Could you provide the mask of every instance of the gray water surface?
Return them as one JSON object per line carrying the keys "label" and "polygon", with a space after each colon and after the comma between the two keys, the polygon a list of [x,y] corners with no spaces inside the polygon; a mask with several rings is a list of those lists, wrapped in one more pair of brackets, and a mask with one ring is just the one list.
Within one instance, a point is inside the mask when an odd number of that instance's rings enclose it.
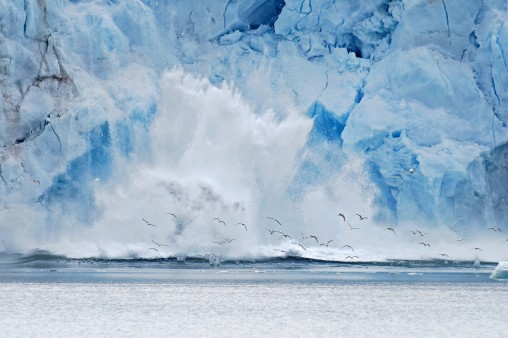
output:
{"label": "gray water surface", "polygon": [[122,337],[420,337],[506,337],[508,333],[508,283],[489,279],[491,267],[478,269],[466,268],[346,266],[333,264],[276,264],[272,262],[211,267],[205,264],[164,266],[140,262],[135,264],[52,264],[46,267],[18,266],[0,268],[0,337],[71,337],[75,336]]}

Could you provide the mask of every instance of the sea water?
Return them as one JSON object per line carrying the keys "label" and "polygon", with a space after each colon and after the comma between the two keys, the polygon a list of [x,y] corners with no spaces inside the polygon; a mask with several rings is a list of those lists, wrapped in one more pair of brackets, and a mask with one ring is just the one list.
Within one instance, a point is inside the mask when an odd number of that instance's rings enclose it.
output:
{"label": "sea water", "polygon": [[471,266],[451,266],[352,264],[310,262],[299,260],[272,260],[264,262],[232,262],[215,266],[199,261],[182,263],[158,261],[52,261],[50,262],[30,262],[26,264],[5,264],[0,267],[0,337],[68,337],[72,336],[193,337],[389,337],[405,336],[426,337],[506,337],[508,333],[508,283],[488,278],[496,265],[483,266],[478,269]]}

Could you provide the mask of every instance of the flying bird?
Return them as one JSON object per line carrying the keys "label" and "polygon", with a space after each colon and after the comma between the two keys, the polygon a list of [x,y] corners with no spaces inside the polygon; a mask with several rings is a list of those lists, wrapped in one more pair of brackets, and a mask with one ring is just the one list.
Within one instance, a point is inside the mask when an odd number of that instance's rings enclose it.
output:
{"label": "flying bird", "polygon": [[282,250],[278,249],[273,249],[276,251],[277,251],[288,254],[290,253],[287,251]]}
{"label": "flying bird", "polygon": [[498,231],[496,232],[502,232],[500,228],[496,228],[492,227],[487,229],[489,230],[493,230],[494,232]]}
{"label": "flying bird", "polygon": [[152,248],[152,247],[147,250],[153,250],[157,252],[157,254],[161,255],[160,254],[159,252],[156,248]]}
{"label": "flying bird", "polygon": [[220,223],[223,223],[225,227],[226,225],[226,223],[222,220],[216,217],[217,218],[212,219],[215,220],[216,220]]}
{"label": "flying bird", "polygon": [[429,247],[430,247],[430,244],[429,243],[421,242],[419,244]]}
{"label": "flying bird", "polygon": [[357,258],[358,260],[359,256],[353,255],[355,256],[346,256],[345,259],[353,259]]}
{"label": "flying bird", "polygon": [[169,246],[165,244],[162,244],[158,243],[153,240],[152,241],[153,243],[160,247],[161,246]]}
{"label": "flying bird", "polygon": [[348,245],[345,245],[341,248],[347,248],[345,247],[350,248],[354,253],[354,250],[352,246]]}
{"label": "flying bird", "polygon": [[280,232],[282,234],[281,238],[284,237],[284,238],[288,238],[293,239],[290,235]]}
{"label": "flying bird", "polygon": [[168,212],[164,213],[172,216],[176,219],[177,217],[174,213]]}
{"label": "flying bird", "polygon": [[266,228],[270,233],[272,235],[277,232],[281,232],[279,231]]}
{"label": "flying bird", "polygon": [[224,242],[228,241],[226,242],[230,243],[235,240],[233,239],[222,238],[224,239]]}
{"label": "flying bird", "polygon": [[242,223],[237,223],[234,225],[243,225],[245,229],[245,231],[247,231],[247,227],[246,224]]}
{"label": "flying bird", "polygon": [[400,172],[403,173],[408,173],[413,174],[417,171],[415,169],[411,168],[403,171]]}
{"label": "flying bird", "polygon": [[383,230],[387,230],[392,231],[396,236],[396,233],[394,229],[390,227],[388,227]]}
{"label": "flying bird", "polygon": [[438,255],[445,257],[451,257],[449,255],[442,253],[441,253]]}
{"label": "flying bird", "polygon": [[272,220],[276,222],[280,225],[281,225],[281,222],[278,220],[272,217],[267,216],[267,218]]}
{"label": "flying bird", "polygon": [[291,242],[291,243],[299,246],[304,250],[306,251],[306,249],[301,243],[297,242]]}
{"label": "flying bird", "polygon": [[343,213],[339,213],[338,216],[342,217],[344,221],[345,223],[346,221],[346,219],[344,214]]}
{"label": "flying bird", "polygon": [[314,235],[309,235],[308,239],[309,238],[312,238],[316,240],[316,243],[319,243],[318,238]]}
{"label": "flying bird", "polygon": [[483,251],[481,248],[477,247],[475,247],[474,250],[476,251],[480,250],[478,251]]}
{"label": "flying bird", "polygon": [[320,246],[324,246],[328,247],[331,242],[333,242],[333,240],[329,240],[329,241],[325,243],[321,243]]}
{"label": "flying bird", "polygon": [[368,219],[368,218],[361,215],[357,213],[356,214],[358,217],[359,215],[360,220]]}
{"label": "flying bird", "polygon": [[348,222],[346,222],[348,225],[351,231],[353,230],[357,230],[361,228],[350,226],[352,225]]}
{"label": "flying bird", "polygon": [[149,222],[145,219],[143,218],[142,220],[148,225],[155,227],[158,226]]}
{"label": "flying bird", "polygon": [[425,234],[426,233],[422,233],[420,230],[414,229],[416,230],[410,230],[413,234],[414,235],[419,234],[420,236],[424,236]]}

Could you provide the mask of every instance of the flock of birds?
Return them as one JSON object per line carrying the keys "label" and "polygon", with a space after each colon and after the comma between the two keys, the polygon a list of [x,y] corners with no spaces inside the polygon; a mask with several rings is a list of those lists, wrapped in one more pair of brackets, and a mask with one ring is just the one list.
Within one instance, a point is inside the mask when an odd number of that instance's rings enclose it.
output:
{"label": "flock of birds", "polygon": [[[293,245],[305,251],[311,246],[328,247],[335,240],[329,239],[322,241],[314,234],[305,234],[300,231],[300,236],[293,236],[278,229],[274,228],[278,226],[282,226],[282,222],[274,217],[267,216],[267,219],[273,223],[273,227],[265,227],[270,236],[279,236],[280,240],[287,240]],[[351,254],[344,257],[344,260],[359,260],[360,258],[356,253],[354,247],[349,244],[344,244],[339,248],[351,251]],[[422,240],[428,234],[418,229],[409,230],[415,236],[421,237],[422,239],[418,244],[430,248],[432,243]],[[218,254],[214,252],[208,252],[202,257],[209,260],[211,264],[218,264],[222,258],[222,254]],[[220,246],[229,245],[236,239],[232,238],[222,238],[218,240],[211,241],[212,244]],[[351,231],[360,230],[360,228],[352,226],[345,214],[339,211],[338,215]],[[147,248],[160,255],[159,251],[156,247],[166,247],[170,245],[151,240],[155,247]],[[296,254],[290,250],[283,250],[275,247],[273,250],[288,255]],[[226,227],[227,223],[219,217],[216,217],[211,220]],[[397,234],[396,229],[392,227],[387,227],[382,230],[392,233],[395,237]],[[355,214],[361,222],[368,219],[368,217],[357,213]],[[233,226],[242,226],[247,233],[248,229],[246,223],[239,222]],[[157,227],[157,225],[150,222],[143,218],[141,219],[147,226]],[[496,232],[503,232],[500,228],[491,227],[486,230]],[[451,258],[448,254],[443,253],[437,254],[445,259]],[[169,215],[175,219],[179,219],[174,213],[166,212],[165,214]],[[459,238],[454,242],[458,243],[467,240],[463,238]],[[471,248],[476,252],[484,250],[479,247]],[[459,229],[449,227],[453,232],[458,233]],[[508,238],[504,241],[508,244]]]}

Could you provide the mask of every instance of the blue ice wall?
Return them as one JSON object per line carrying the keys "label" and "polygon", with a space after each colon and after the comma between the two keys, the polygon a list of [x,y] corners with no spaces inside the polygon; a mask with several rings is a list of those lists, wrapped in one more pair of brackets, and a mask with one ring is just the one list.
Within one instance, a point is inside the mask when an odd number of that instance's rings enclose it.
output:
{"label": "blue ice wall", "polygon": [[111,175],[113,164],[113,153],[111,147],[112,143],[109,124],[106,122],[87,133],[87,137],[90,149],[82,155],[71,161],[67,166],[65,172],[55,177],[51,186],[38,197],[38,202],[46,208],[56,214],[56,219],[61,219],[62,214],[66,218],[74,218],[81,222],[90,223],[95,215],[95,201],[93,191],[91,185],[94,180],[105,180]]}
{"label": "blue ice wall", "polygon": [[439,1],[353,0],[293,1],[288,0],[122,1],[0,1],[0,193],[2,205],[23,204],[69,214],[86,223],[97,217],[92,182],[108,180],[115,172],[118,161],[140,161],[141,153],[150,153],[150,127],[158,111],[156,104],[160,98],[160,78],[164,70],[177,66],[193,76],[206,78],[218,86],[228,83],[256,110],[273,109],[282,119],[290,108],[314,121],[306,144],[299,156],[298,170],[291,193],[298,197],[309,187],[322,184],[341,170],[347,157],[360,156],[380,194],[376,198],[380,220],[397,222],[419,221],[431,224],[456,224],[479,227],[488,224],[506,228],[508,197],[506,161],[508,113],[508,34],[506,1],[456,0]]}

